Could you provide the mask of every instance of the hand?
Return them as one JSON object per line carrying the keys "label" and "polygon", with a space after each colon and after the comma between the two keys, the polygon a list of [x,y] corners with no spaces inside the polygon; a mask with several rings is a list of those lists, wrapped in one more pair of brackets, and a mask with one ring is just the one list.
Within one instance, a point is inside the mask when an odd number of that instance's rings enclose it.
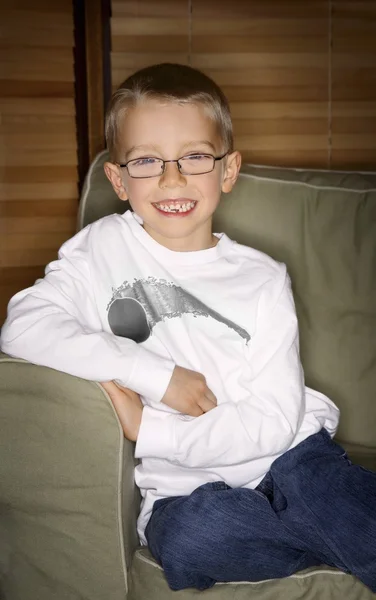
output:
{"label": "hand", "polygon": [[205,378],[202,374],[182,367],[176,366],[174,370],[168,387],[165,394],[162,399],[162,402],[173,408],[181,413],[196,417],[201,415],[216,407],[217,403],[216,397],[207,386]]}
{"label": "hand", "polygon": [[126,438],[133,442],[137,440],[142,417],[143,406],[139,395],[135,392],[127,388],[121,386],[112,381],[107,382],[101,382],[101,385],[106,391],[110,397],[123,429]]}

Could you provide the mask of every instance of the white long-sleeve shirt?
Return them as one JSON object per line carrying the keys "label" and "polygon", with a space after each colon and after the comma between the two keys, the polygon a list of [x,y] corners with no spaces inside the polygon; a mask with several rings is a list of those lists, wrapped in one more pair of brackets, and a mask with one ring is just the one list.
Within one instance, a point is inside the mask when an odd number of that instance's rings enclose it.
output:
{"label": "white long-sleeve shirt", "polygon": [[[233,487],[256,487],[277,457],[323,427],[333,436],[338,425],[339,411],[327,397],[306,387],[299,355],[298,325],[286,267],[260,252],[232,241],[222,233],[215,248],[193,252],[174,252],[160,245],[145,232],[137,215],[128,212],[104,218],[87,227],[61,247],[58,260],[47,265],[45,278],[12,298],[1,334],[3,352],[87,379],[98,381],[116,380],[140,394],[145,404],[135,454],[142,461],[136,468],[136,482],[144,496],[137,529],[144,544],[144,530],[155,500],[162,497],[188,494],[204,482],[221,480]],[[216,408],[197,418],[182,415],[160,402],[167,388],[175,365],[201,372],[219,402]]]}

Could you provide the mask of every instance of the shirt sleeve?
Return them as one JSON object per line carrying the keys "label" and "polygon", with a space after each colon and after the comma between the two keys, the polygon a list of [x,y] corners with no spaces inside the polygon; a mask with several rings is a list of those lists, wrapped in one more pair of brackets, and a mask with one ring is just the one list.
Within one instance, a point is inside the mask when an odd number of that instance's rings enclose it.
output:
{"label": "shirt sleeve", "polygon": [[[151,352],[131,340],[103,331],[95,300],[90,269],[90,226],[80,232],[61,247],[58,260],[52,262],[47,266],[44,279],[39,280],[31,287],[16,294],[9,303],[7,319],[1,330],[1,350],[9,355],[22,358],[33,363],[56,369],[88,380],[101,381],[117,380],[120,384],[156,401],[160,401],[166,391],[175,366],[173,362]],[[145,378],[145,368],[148,374]]]}
{"label": "shirt sleeve", "polygon": [[304,377],[299,354],[298,325],[290,282],[285,266],[281,265],[279,274],[264,285],[259,298],[255,333],[250,343],[249,356],[252,372],[252,382],[248,398],[237,402],[231,400],[221,403],[217,407],[197,418],[165,412],[149,407],[144,408],[136,450],[136,457],[141,458],[147,457],[164,458],[182,466],[203,468],[232,465],[266,456],[279,455],[290,447],[298,431],[305,412],[305,394]]}

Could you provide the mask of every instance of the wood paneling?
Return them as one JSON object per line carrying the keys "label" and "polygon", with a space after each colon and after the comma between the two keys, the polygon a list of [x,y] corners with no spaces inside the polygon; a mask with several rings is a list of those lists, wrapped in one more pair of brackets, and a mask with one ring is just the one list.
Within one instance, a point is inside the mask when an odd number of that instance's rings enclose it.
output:
{"label": "wood paneling", "polygon": [[244,161],[275,165],[322,168],[351,168],[376,169],[376,147],[376,5],[375,1],[319,0],[235,0],[162,0],[158,1],[112,0],[112,81],[114,89],[135,70],[159,62],[168,61],[189,64],[204,71],[222,87],[230,102],[233,115],[236,147],[242,151]]}
{"label": "wood paneling", "polygon": [[0,6],[0,18],[2,25],[2,36],[0,42],[0,241],[0,325],[5,315],[7,302],[15,292],[30,285],[43,274],[46,263],[56,258],[59,246],[74,233],[78,201],[77,178],[77,152],[75,118],[73,50],[73,9],[71,0],[13,0],[7,7]]}

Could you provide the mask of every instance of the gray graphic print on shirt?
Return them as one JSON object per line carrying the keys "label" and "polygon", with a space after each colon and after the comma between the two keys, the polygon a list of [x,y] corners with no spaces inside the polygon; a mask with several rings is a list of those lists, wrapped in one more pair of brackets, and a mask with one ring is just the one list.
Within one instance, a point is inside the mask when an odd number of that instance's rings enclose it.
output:
{"label": "gray graphic print on shirt", "polygon": [[157,323],[166,319],[179,318],[185,313],[200,317],[212,318],[232,329],[247,342],[251,339],[247,331],[208,307],[198,299],[182,288],[163,279],[157,279],[151,276],[145,279],[136,280],[132,283],[125,282],[115,290],[107,307],[109,324],[112,331],[115,335],[131,339],[138,343],[146,341]]}

